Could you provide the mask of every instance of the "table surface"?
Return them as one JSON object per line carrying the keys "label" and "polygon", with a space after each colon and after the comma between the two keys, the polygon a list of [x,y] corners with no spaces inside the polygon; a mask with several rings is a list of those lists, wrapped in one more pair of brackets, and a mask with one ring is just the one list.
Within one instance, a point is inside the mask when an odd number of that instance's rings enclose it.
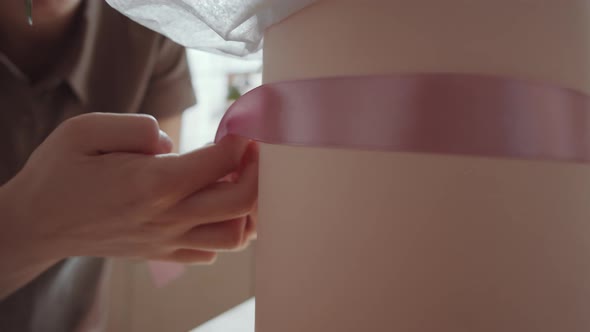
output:
{"label": "table surface", "polygon": [[239,305],[191,331],[192,332],[255,332],[255,299],[253,298]]}

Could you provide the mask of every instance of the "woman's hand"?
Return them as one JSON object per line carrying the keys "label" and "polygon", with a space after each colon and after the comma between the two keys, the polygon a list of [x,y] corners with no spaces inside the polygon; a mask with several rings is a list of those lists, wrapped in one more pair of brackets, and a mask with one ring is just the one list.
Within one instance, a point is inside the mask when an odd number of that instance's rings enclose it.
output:
{"label": "woman's hand", "polygon": [[209,263],[215,259],[216,251],[242,249],[254,234],[254,222],[249,216],[254,208],[257,196],[258,151],[254,144],[230,137],[217,144],[184,155],[168,154],[172,145],[169,139],[159,131],[157,122],[149,116],[137,115],[89,114],[73,118],[62,124],[33,154],[21,172],[0,190],[0,212],[4,210],[0,223],[3,230],[0,239],[4,252],[28,251],[28,256],[47,261],[74,256],[130,257],[190,263]]}

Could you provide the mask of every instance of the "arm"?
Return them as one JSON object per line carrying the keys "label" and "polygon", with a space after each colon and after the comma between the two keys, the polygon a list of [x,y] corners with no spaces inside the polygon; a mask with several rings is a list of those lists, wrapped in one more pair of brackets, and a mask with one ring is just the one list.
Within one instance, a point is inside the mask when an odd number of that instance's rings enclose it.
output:
{"label": "arm", "polygon": [[[53,264],[65,258],[77,256],[104,257],[129,257],[189,263],[208,263],[215,258],[217,250],[237,249],[243,247],[246,217],[252,209],[256,196],[257,172],[256,151],[240,140],[233,139],[183,155],[169,155],[171,142],[159,133],[160,129],[153,117],[141,115],[87,114],[69,120],[56,129],[40,147],[33,153],[24,168],[0,190],[0,298],[4,298],[30,281]],[[226,175],[239,169],[241,176],[238,182],[210,186]],[[89,140],[79,140],[82,135]],[[242,158],[245,150],[247,158]]]}
{"label": "arm", "polygon": [[30,243],[19,241],[20,236],[16,236],[11,230],[18,229],[17,225],[21,222],[19,215],[16,211],[14,202],[10,194],[13,184],[10,182],[0,188],[0,222],[3,229],[0,233],[0,300],[2,300],[37,277],[39,275],[58,261],[53,257],[42,254],[48,252],[45,243]]}

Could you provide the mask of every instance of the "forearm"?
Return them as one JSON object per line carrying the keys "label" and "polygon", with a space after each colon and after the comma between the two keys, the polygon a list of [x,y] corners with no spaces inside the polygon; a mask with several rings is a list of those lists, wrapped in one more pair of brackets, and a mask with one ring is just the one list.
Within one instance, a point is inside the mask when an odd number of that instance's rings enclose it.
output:
{"label": "forearm", "polygon": [[50,258],[49,251],[38,241],[26,236],[22,231],[17,231],[17,224],[22,216],[17,213],[9,193],[6,186],[0,188],[0,227],[3,229],[0,233],[0,300],[5,298],[30,282],[58,261],[58,259]]}
{"label": "forearm", "polygon": [[[7,297],[26,285],[37,277],[54,264],[54,262],[42,262],[34,263],[19,261],[19,255],[13,255],[8,254],[4,255],[0,255],[0,269],[2,272],[0,275],[0,301]],[[14,264],[15,260],[18,263]],[[5,257],[9,255],[12,257]]]}

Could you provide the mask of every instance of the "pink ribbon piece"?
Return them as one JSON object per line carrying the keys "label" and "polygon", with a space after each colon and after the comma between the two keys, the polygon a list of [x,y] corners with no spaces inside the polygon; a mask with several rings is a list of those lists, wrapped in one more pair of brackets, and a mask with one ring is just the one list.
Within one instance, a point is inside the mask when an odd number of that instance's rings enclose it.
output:
{"label": "pink ribbon piece", "polygon": [[590,97],[576,91],[544,84],[498,77],[458,74],[408,74],[402,75],[327,78],[282,82],[264,85],[249,92],[232,105],[222,120],[216,136],[216,142],[227,135],[237,135],[265,143],[303,146],[427,153],[578,162],[590,161]]}
{"label": "pink ribbon piece", "polygon": [[176,263],[155,261],[149,261],[148,264],[148,269],[150,270],[153,283],[158,288],[164,287],[173,281],[177,279],[186,271],[186,267],[184,265]]}

